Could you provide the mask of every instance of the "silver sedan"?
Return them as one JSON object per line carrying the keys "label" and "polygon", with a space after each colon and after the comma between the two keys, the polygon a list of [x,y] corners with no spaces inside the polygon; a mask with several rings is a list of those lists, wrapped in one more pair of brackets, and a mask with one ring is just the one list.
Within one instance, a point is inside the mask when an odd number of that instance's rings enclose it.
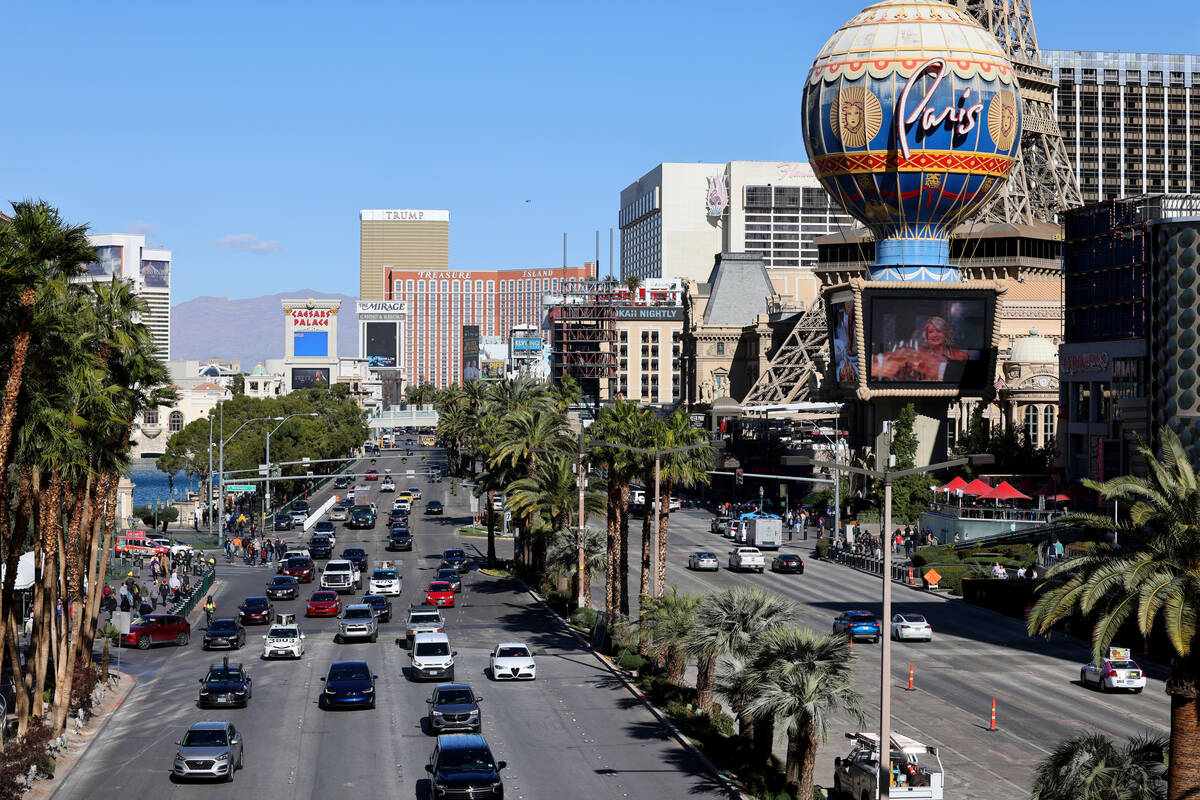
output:
{"label": "silver sedan", "polygon": [[719,561],[714,553],[709,551],[698,551],[689,555],[688,562],[688,568],[692,570],[710,570],[715,571],[719,570]]}

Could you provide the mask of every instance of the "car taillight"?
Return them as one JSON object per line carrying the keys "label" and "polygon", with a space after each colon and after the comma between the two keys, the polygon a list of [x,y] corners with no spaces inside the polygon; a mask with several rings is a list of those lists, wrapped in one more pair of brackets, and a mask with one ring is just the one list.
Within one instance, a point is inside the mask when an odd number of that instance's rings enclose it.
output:
{"label": "car taillight", "polygon": [[1108,668],[1102,673],[1104,677],[1114,677],[1118,674],[1114,669]]}

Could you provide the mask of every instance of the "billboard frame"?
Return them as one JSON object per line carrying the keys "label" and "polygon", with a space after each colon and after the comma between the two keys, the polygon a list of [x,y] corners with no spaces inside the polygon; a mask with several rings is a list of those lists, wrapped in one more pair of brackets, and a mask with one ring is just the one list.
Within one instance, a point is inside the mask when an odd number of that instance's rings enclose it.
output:
{"label": "billboard frame", "polygon": [[[867,401],[879,398],[939,398],[988,397],[995,393],[994,379],[1001,335],[998,321],[1001,317],[1002,305],[1007,288],[1004,282],[995,280],[980,280],[949,283],[873,281],[856,278],[848,282],[828,287],[822,293],[826,311],[826,321],[831,337],[834,326],[832,298],[844,301],[846,292],[850,291],[856,310],[855,321],[856,350],[858,357],[858,379],[856,385],[842,387],[842,391],[853,392],[860,400]],[[864,291],[869,296],[874,291],[891,293],[908,292],[926,295],[942,292],[955,293],[992,294],[994,298],[989,309],[990,340],[984,360],[984,374],[990,377],[980,386],[953,386],[939,385],[935,387],[914,383],[886,388],[871,387],[869,378],[870,368],[867,331],[867,321],[873,311],[864,302]],[[832,344],[831,340],[828,368],[833,369]]]}

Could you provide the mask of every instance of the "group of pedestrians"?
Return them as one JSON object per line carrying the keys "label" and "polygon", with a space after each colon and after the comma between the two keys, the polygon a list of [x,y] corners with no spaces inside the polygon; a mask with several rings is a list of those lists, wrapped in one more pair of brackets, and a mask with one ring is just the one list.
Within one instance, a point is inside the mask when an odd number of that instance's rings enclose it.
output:
{"label": "group of pedestrians", "polygon": [[265,564],[282,559],[287,549],[286,543],[281,539],[273,537],[257,538],[235,536],[225,539],[225,550],[227,561],[231,562],[236,558],[242,559],[249,565]]}
{"label": "group of pedestrians", "polygon": [[908,524],[902,529],[897,527],[890,538],[891,551],[896,554],[903,551],[906,558],[911,557],[913,551],[921,547],[930,546],[937,542],[931,527],[927,526],[924,532]]}
{"label": "group of pedestrians", "polygon": [[116,611],[130,612],[139,615],[154,613],[160,605],[166,607],[173,603],[190,596],[192,589],[189,575],[173,569],[170,574],[151,578],[150,583],[139,583],[133,572],[129,572],[124,580],[120,581],[115,588],[110,584],[105,584],[102,590],[101,608],[111,614]]}

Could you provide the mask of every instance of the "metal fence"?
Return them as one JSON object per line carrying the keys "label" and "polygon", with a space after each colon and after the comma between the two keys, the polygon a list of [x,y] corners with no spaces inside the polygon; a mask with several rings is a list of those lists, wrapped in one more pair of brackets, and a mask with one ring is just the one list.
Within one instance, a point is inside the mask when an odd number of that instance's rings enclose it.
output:
{"label": "metal fence", "polygon": [[179,600],[171,606],[169,613],[187,617],[207,594],[215,580],[215,567],[201,562],[198,576],[200,580],[192,586],[190,595]]}

